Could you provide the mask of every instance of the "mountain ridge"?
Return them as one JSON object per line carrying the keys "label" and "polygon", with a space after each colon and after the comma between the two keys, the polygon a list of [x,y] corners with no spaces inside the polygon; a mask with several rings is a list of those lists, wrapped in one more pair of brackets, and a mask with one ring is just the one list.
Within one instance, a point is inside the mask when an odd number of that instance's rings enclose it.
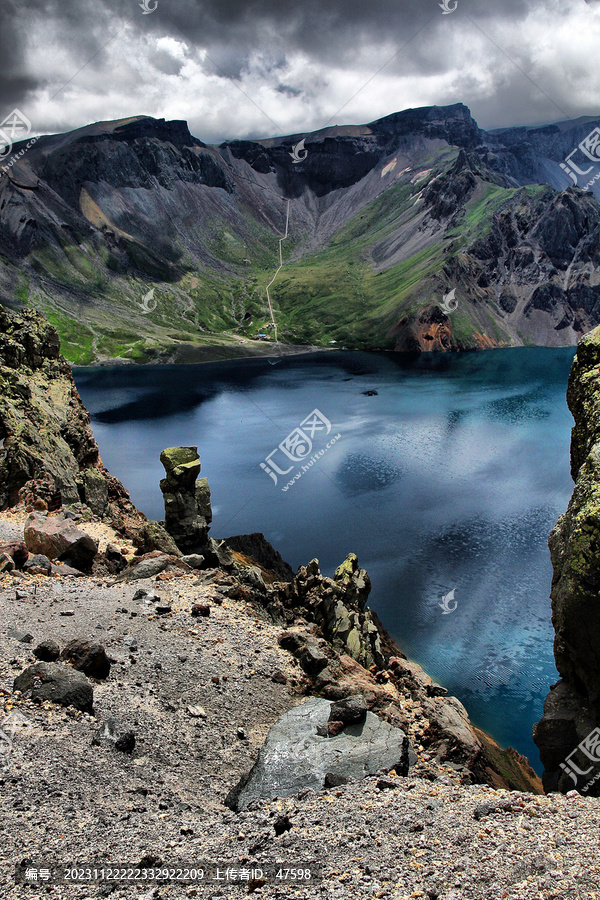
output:
{"label": "mountain ridge", "polygon": [[[587,192],[575,187],[560,164],[584,138],[594,120],[488,133],[479,128],[466,105],[400,111],[363,126],[330,126],[314,133],[208,145],[191,134],[186,122],[138,117],[89,125],[64,135],[43,136],[0,178],[0,302],[10,306],[35,306],[58,327],[68,359],[81,364],[106,359],[171,361],[284,352],[294,345],[420,351],[527,345],[569,346],[600,321],[600,287],[594,270],[600,261],[598,184]],[[289,217],[289,234],[282,245],[282,268],[272,286],[273,319],[265,292],[279,265],[279,245]],[[444,295],[456,288],[460,307],[450,315],[439,306]],[[141,301],[154,288],[157,308],[148,311]],[[293,149],[303,139],[305,156],[295,162]],[[280,343],[274,348],[271,331],[275,323]]]}

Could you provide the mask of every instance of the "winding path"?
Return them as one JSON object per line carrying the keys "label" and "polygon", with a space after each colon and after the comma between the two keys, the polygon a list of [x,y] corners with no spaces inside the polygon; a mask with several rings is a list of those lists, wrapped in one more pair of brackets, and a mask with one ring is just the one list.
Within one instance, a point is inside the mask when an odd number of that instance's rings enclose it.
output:
{"label": "winding path", "polygon": [[286,221],[285,234],[279,241],[279,253],[280,263],[272,279],[266,287],[266,291],[270,314],[274,330],[275,342],[278,343],[277,326],[274,315],[270,293],[270,288],[275,281],[283,265],[282,250],[282,242],[287,239],[289,232],[289,221],[290,201],[288,198],[286,209]]}

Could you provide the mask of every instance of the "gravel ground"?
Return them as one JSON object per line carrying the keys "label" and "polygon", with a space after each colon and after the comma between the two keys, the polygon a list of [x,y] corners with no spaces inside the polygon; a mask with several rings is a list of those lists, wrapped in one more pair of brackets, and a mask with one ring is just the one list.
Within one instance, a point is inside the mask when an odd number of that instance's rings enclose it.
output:
{"label": "gravel ground", "polygon": [[[238,816],[223,807],[224,795],[251,766],[269,728],[284,711],[304,700],[302,671],[276,641],[281,630],[261,620],[247,601],[225,597],[226,583],[209,585],[188,574],[178,578],[113,585],[99,578],[4,577],[0,582],[0,701],[6,715],[18,709],[31,724],[15,734],[6,772],[0,774],[1,898],[134,898],[241,897],[253,892],[262,897],[417,898],[428,900],[567,900],[600,898],[600,800],[582,797],[544,797],[463,785],[450,767],[441,767],[424,755],[408,778],[370,778],[363,782],[262,805]],[[12,695],[12,679],[33,660],[32,649],[41,639],[54,638],[62,646],[75,637],[95,638],[115,661],[106,682],[94,682],[94,717],[47,703],[39,705]],[[15,863],[33,867],[117,868],[140,866],[193,869],[201,862],[244,873],[244,879],[205,883],[16,884]],[[111,742],[91,744],[100,725],[113,718],[118,733],[134,730],[137,742],[132,756],[116,750]],[[132,598],[139,587],[158,593],[172,614],[156,616],[155,608]],[[199,600],[211,606],[209,618],[192,618],[191,605]],[[29,645],[7,635],[12,627],[32,634]],[[311,870],[310,883],[293,875],[285,870]],[[277,670],[287,677],[286,685],[271,679]]]}

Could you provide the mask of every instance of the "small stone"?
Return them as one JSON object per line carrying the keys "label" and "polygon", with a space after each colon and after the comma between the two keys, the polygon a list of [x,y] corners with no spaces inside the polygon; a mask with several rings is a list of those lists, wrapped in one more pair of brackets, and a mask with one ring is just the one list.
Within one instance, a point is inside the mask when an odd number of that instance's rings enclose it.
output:
{"label": "small stone", "polygon": [[190,836],[194,834],[194,832],[192,828],[188,826],[181,826],[180,830],[180,834],[187,836]]}
{"label": "small stone", "polygon": [[197,603],[192,606],[191,613],[192,617],[208,617],[210,614],[210,605],[206,604]]}
{"label": "small stone", "polygon": [[188,706],[187,708],[188,714],[193,718],[207,719],[207,715],[203,707],[199,706]]}
{"label": "small stone", "polygon": [[329,718],[330,723],[335,722],[341,722],[345,725],[349,725],[362,722],[366,717],[368,711],[364,698],[360,695],[356,695],[345,699],[334,702],[331,706]]}
{"label": "small stone", "polygon": [[65,617],[71,617],[75,615],[75,614],[74,610],[64,610],[60,612],[60,616]]}
{"label": "small stone", "polygon": [[[343,775],[331,773],[326,773],[324,781],[324,787],[329,789],[347,784],[352,780]],[[311,789],[304,789],[306,791],[300,792],[303,796],[298,795],[299,799],[303,799],[307,796],[306,792],[307,790],[312,792]]]}
{"label": "small stone", "polygon": [[246,740],[247,738],[247,734],[244,728],[240,727],[239,727],[236,732],[238,739],[242,740]]}
{"label": "small stone", "polygon": [[12,573],[15,569],[15,564],[12,558],[7,554],[0,552],[0,572],[5,574]]}
{"label": "small stone", "polygon": [[380,778],[377,782],[376,787],[381,791],[385,790],[396,789],[399,787],[399,782],[390,778]]}
{"label": "small stone", "polygon": [[218,685],[220,684],[220,680],[219,676],[212,676],[211,680],[213,684]]}
{"label": "small stone", "polygon": [[275,683],[284,685],[287,684],[287,676],[279,669],[275,669],[271,676],[271,680]]}
{"label": "small stone", "polygon": [[483,803],[476,806],[473,813],[473,817],[477,820],[479,820],[493,812],[498,808],[495,805],[487,803]]}
{"label": "small stone", "polygon": [[156,607],[156,611],[157,615],[167,615],[172,612],[172,607],[167,605],[163,606],[158,606]]}
{"label": "small stone", "polygon": [[205,564],[205,557],[201,555],[197,554],[190,554],[182,557],[182,561],[184,562],[192,568],[199,570],[203,568]]}
{"label": "small stone", "polygon": [[343,730],[345,726],[343,722],[339,721],[329,721],[327,728],[328,734],[332,736],[336,736],[340,734]]}
{"label": "small stone", "polygon": [[279,836],[292,829],[292,823],[287,815],[280,815],[275,819],[274,824],[274,829],[277,836]]}
{"label": "small stone", "polygon": [[115,749],[130,755],[132,754],[135,747],[136,740],[134,732],[130,731],[120,736],[115,743]]}

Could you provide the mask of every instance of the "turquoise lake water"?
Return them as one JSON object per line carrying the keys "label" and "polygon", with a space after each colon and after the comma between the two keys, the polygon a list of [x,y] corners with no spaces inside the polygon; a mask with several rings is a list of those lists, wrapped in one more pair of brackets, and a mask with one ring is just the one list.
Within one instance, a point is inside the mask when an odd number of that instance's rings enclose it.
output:
{"label": "turquoise lake water", "polygon": [[353,550],[374,583],[370,603],[403,650],[464,703],[473,721],[502,742],[526,754],[539,772],[541,763],[530,733],[550,684],[558,679],[553,660],[549,593],[552,573],[546,539],[558,516],[566,509],[573,487],[569,472],[570,415],[564,398],[574,349],[525,348],[466,354],[405,355],[332,352],[283,359],[274,366],[264,359],[189,366],[75,369],[76,384],[89,411],[105,465],[127,486],[136,505],[151,518],[162,518],[160,450],[171,445],[197,445],[213,496],[213,537],[261,530],[294,568],[316,557],[327,575]]}

